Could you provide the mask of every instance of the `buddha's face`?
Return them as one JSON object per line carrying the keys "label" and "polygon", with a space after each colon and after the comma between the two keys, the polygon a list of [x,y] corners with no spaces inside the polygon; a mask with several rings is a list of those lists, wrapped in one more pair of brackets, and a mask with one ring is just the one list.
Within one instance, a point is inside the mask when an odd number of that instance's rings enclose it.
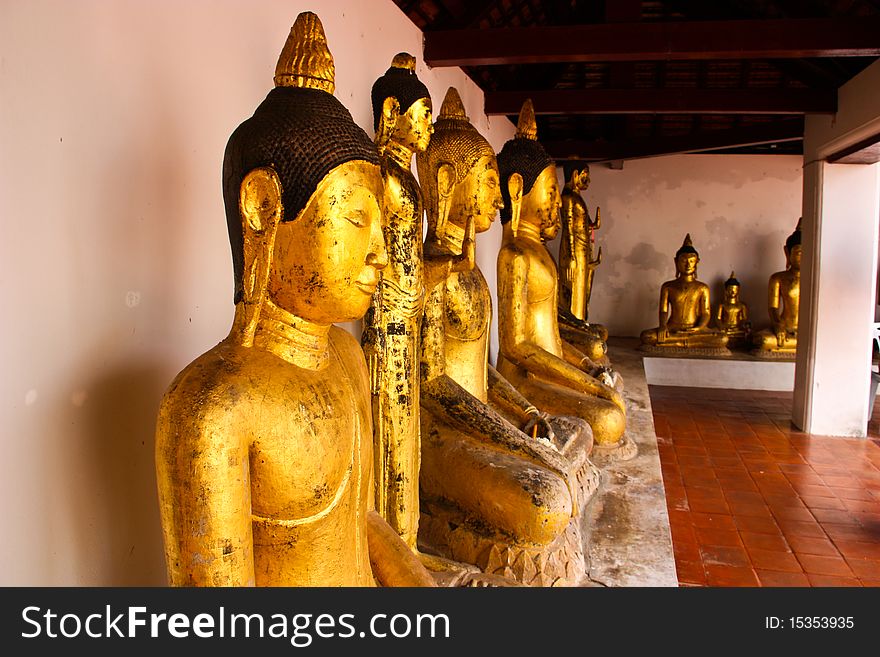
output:
{"label": "buddha's face", "polygon": [[737,285],[726,285],[725,288],[725,301],[730,304],[734,304],[737,303],[740,291],[740,287]]}
{"label": "buddha's face", "polygon": [[560,211],[561,205],[561,197],[557,179],[556,166],[552,164],[544,168],[537,178],[529,193],[524,195],[520,221],[529,221],[539,228],[541,237],[545,242],[554,239],[561,225]]}
{"label": "buddha's face", "polygon": [[675,258],[676,268],[677,272],[681,275],[695,275],[699,258],[697,254],[693,253],[682,253]]}
{"label": "buddha's face", "polygon": [[790,266],[792,269],[799,270],[801,266],[802,246],[798,244],[792,246],[790,250],[787,254],[787,258]]}
{"label": "buddha's face", "polygon": [[365,315],[378,282],[379,272],[388,261],[381,229],[381,201],[383,185],[379,166],[360,160],[353,160],[338,166],[326,175],[299,216],[278,226],[268,284],[268,294],[279,307],[309,321],[326,324],[357,319]]}
{"label": "buddha's face", "polygon": [[430,98],[422,98],[412,104],[407,111],[399,115],[397,122],[391,136],[391,140],[396,142],[415,152],[422,152],[427,148],[434,130],[432,120],[432,106]]}
{"label": "buddha's face", "polygon": [[474,218],[475,231],[479,233],[488,230],[495,219],[498,211],[503,205],[500,187],[500,178],[496,158],[492,155],[486,155],[481,157],[469,171],[463,180],[455,186],[452,199],[452,205],[457,219],[456,223],[465,221],[469,215]]}

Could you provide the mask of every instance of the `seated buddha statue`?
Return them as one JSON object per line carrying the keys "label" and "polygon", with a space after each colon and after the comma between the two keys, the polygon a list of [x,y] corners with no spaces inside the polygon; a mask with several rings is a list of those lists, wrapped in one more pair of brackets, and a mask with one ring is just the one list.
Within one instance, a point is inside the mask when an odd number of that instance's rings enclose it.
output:
{"label": "seated buddha statue", "polygon": [[750,323],[748,319],[748,310],[746,304],[739,299],[741,284],[735,276],[735,272],[732,271],[730,277],[724,282],[724,299],[717,307],[714,319],[716,328],[724,332],[728,337],[728,345],[730,346],[746,344],[750,331]]}
{"label": "seated buddha statue", "polygon": [[389,258],[388,266],[381,272],[377,289],[365,319],[362,341],[371,374],[374,429],[374,475],[377,509],[412,549],[416,550],[419,513],[418,495],[420,451],[418,362],[420,345],[419,333],[425,293],[422,248],[422,224],[423,208],[420,189],[411,169],[413,153],[425,151],[433,131],[431,98],[428,90],[415,74],[415,60],[410,54],[400,53],[393,58],[391,66],[372,86],[372,107],[384,186],[384,213],[383,232]]}
{"label": "seated buddha statue", "polygon": [[505,206],[501,212],[503,235],[497,262],[499,317],[499,351],[497,366],[500,373],[525,396],[547,412],[583,418],[591,426],[597,454],[604,458],[632,458],[636,453],[635,444],[625,435],[626,417],[625,403],[608,369],[597,365],[589,357],[561,338],[557,325],[557,268],[544,242],[554,238],[559,228],[560,197],[555,165],[538,140],[532,102],[527,101],[520,114],[516,137],[505,144],[498,157]]}
{"label": "seated buddha statue", "polygon": [[496,157],[490,145],[469,122],[456,89],[448,89],[428,148],[415,156],[428,219],[425,247],[428,292],[422,326],[421,397],[420,548],[440,556],[477,565],[485,572],[502,575],[530,585],[575,584],[586,574],[579,514],[598,484],[597,473],[588,458],[593,438],[588,424],[575,418],[550,417],[527,400],[487,363],[492,300],[485,280],[475,261],[476,235],[489,229],[501,202]]}
{"label": "seated buddha statue", "polygon": [[787,239],[784,246],[786,261],[786,270],[771,274],[768,287],[768,309],[772,327],[758,332],[754,335],[755,355],[770,358],[778,357],[791,358],[796,353],[799,303],[800,270],[802,249],[801,240],[801,221],[799,220],[796,229]]}
{"label": "seated buddha statue", "polygon": [[594,260],[594,231],[601,227],[600,211],[597,207],[595,220],[591,220],[582,193],[590,186],[590,174],[589,165],[567,160],[564,166],[566,184],[562,191],[561,204],[562,230],[559,251],[559,279],[558,324],[561,337],[579,348],[595,362],[604,362],[606,350],[607,330],[601,325],[587,322],[589,305],[595,269],[601,262],[601,246]]}
{"label": "seated buddha statue", "polygon": [[709,328],[710,313],[710,292],[708,286],[696,278],[699,256],[688,233],[675,255],[676,279],[662,283],[659,304],[659,326],[641,332],[642,349],[664,352],[687,352],[695,349],[719,355],[727,354],[728,335],[719,330]]}
{"label": "seated buddha statue", "polygon": [[156,437],[156,462],[160,509],[169,579],[175,586],[312,586],[433,585],[433,580],[410,549],[374,510],[372,474],[372,425],[367,367],[358,341],[333,323],[358,319],[367,311],[380,271],[388,261],[381,230],[382,177],[376,147],[334,95],[334,65],[317,15],[299,14],[277,64],[274,89],[230,137],[224,157],[223,191],[235,273],[235,316],[229,336],[183,369],[166,392],[160,407]]}

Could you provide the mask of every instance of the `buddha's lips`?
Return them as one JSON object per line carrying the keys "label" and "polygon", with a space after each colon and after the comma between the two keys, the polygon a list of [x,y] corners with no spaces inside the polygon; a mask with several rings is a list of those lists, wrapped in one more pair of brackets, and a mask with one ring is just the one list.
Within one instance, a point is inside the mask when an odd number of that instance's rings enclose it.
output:
{"label": "buddha's lips", "polygon": [[379,276],[377,271],[373,269],[369,273],[365,273],[362,277],[355,282],[355,286],[368,295],[372,295],[375,291],[378,285]]}

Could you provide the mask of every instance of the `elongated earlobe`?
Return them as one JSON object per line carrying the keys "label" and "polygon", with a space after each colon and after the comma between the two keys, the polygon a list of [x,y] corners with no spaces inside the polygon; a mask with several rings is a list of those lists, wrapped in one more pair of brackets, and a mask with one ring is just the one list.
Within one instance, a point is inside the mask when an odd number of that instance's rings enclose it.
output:
{"label": "elongated earlobe", "polygon": [[240,342],[245,347],[252,347],[255,331],[265,299],[277,228],[283,217],[282,191],[280,181],[274,169],[267,167],[260,167],[249,172],[241,183],[239,205],[244,237],[244,265],[243,298],[236,310],[235,324],[238,330]]}
{"label": "elongated earlobe", "polygon": [[508,180],[508,190],[510,198],[511,208],[511,228],[514,238],[517,236],[520,219],[522,201],[523,179],[519,173],[513,173]]}

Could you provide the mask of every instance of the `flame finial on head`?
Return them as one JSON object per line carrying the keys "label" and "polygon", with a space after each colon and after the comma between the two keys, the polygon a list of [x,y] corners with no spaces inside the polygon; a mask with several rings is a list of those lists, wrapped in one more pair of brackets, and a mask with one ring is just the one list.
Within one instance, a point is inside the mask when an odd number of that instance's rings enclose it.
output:
{"label": "flame finial on head", "polygon": [[297,16],[277,63],[274,79],[276,87],[294,87],[319,89],[332,94],[335,89],[335,68],[332,55],[329,50],[322,24],[317,15],[311,12],[302,12]]}
{"label": "flame finial on head", "polygon": [[524,138],[532,140],[537,140],[537,126],[533,104],[531,99],[526,99],[521,108],[519,115],[515,137],[520,138]]}
{"label": "flame finial on head", "polygon": [[458,120],[467,121],[469,120],[459,93],[455,87],[449,87],[443,101],[438,118],[446,120]]}

